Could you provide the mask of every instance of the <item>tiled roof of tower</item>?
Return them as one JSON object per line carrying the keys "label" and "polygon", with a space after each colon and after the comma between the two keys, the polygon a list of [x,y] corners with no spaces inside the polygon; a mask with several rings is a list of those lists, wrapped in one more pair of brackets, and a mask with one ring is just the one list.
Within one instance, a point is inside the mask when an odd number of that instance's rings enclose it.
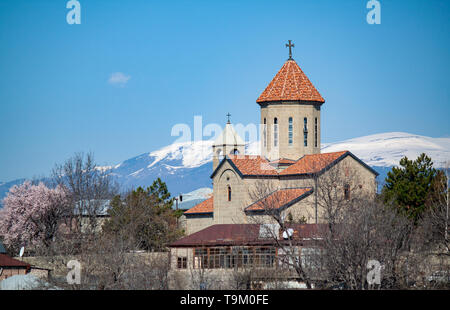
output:
{"label": "tiled roof of tower", "polygon": [[292,203],[294,203],[302,199],[314,191],[310,186],[305,188],[296,188],[280,189],[257,201],[246,208],[245,211],[261,211],[269,209],[279,209],[283,207],[288,206]]}
{"label": "tiled roof of tower", "polygon": [[187,211],[183,213],[189,215],[192,214],[212,213],[213,213],[213,196],[211,196],[211,197],[196,205]]}
{"label": "tiled roof of tower", "polygon": [[287,60],[276,75],[256,101],[258,103],[276,101],[310,101],[323,103],[326,102],[311,82],[294,60]]}
{"label": "tiled roof of tower", "polygon": [[272,166],[270,164],[266,159],[260,156],[248,155],[229,155],[228,157],[240,172],[244,175],[278,175],[277,170]]}
{"label": "tiled roof of tower", "polygon": [[306,155],[301,158],[294,164],[290,166],[278,174],[283,175],[292,175],[314,173],[319,172],[327,167],[338,159],[342,156],[348,153],[348,151],[342,151],[340,152],[326,153]]}

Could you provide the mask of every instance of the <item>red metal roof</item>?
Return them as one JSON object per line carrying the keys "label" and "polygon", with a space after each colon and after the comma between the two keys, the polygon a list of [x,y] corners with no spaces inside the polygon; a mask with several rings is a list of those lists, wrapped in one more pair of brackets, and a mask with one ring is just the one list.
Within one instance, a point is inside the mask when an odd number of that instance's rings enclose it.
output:
{"label": "red metal roof", "polygon": [[277,101],[304,101],[324,103],[325,101],[298,65],[294,60],[287,60],[285,63],[257,100],[258,103]]}
{"label": "red metal roof", "polygon": [[[170,244],[170,247],[183,247],[206,246],[258,245],[271,244],[275,243],[274,239],[260,237],[260,230],[261,224],[216,224],[218,225],[213,225],[183,238]],[[294,229],[293,237],[299,241],[315,238],[319,238],[326,228],[326,224],[293,224],[288,227]],[[280,231],[280,238],[282,234],[282,231]]]}
{"label": "red metal roof", "polygon": [[0,268],[3,267],[10,267],[27,268],[27,269],[31,267],[31,265],[27,263],[14,259],[5,254],[0,254]]}
{"label": "red metal roof", "polygon": [[276,191],[272,193],[260,200],[252,204],[245,209],[247,211],[261,211],[269,209],[273,209],[275,210],[284,207],[297,200],[300,200],[308,194],[312,193],[313,190],[310,186],[305,188],[295,188],[281,189]]}

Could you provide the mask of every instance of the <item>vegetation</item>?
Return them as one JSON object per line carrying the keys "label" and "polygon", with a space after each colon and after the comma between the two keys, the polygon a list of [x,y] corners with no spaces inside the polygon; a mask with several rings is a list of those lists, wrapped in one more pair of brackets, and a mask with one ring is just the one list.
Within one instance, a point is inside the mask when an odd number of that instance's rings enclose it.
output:
{"label": "vegetation", "polygon": [[115,196],[111,202],[111,207],[108,213],[110,217],[104,225],[103,228],[104,233],[123,236],[126,240],[132,240],[137,249],[152,251],[165,251],[168,243],[176,240],[182,235],[182,231],[177,228],[175,211],[172,209],[173,201],[170,197],[166,184],[158,178],[152,185],[145,190],[140,187],[126,195],[123,199],[119,196]]}
{"label": "vegetation", "polygon": [[405,157],[400,160],[400,167],[395,167],[388,173],[385,184],[382,190],[383,198],[385,203],[390,203],[394,204],[398,211],[414,221],[417,225],[418,220],[422,217],[426,209],[426,201],[432,193],[433,183],[438,175],[437,171],[433,167],[432,159],[422,153],[417,159],[413,161]]}

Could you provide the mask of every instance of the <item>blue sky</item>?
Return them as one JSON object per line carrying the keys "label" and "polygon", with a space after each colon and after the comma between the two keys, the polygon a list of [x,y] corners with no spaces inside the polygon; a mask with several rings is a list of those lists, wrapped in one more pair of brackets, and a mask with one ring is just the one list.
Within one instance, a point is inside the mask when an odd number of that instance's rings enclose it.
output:
{"label": "blue sky", "polygon": [[[100,164],[113,164],[172,143],[171,128],[178,123],[193,124],[194,115],[203,115],[203,123],[226,123],[226,113],[230,112],[234,123],[259,123],[259,108],[255,101],[287,58],[288,52],[284,45],[289,38],[295,43],[293,57],[326,100],[322,110],[322,141],[331,142],[380,132],[401,131],[436,137],[448,136],[450,108],[448,73],[450,68],[450,1],[409,1],[381,0],[381,25],[367,25],[366,20],[366,0],[262,1],[229,0],[225,1],[163,1],[81,0],[81,25],[68,25],[66,21],[66,0],[29,1],[15,0],[0,0],[0,182],[17,178],[47,175],[56,162],[62,162],[76,151],[92,151]],[[111,85],[108,81],[114,72],[121,72],[124,83]]]}

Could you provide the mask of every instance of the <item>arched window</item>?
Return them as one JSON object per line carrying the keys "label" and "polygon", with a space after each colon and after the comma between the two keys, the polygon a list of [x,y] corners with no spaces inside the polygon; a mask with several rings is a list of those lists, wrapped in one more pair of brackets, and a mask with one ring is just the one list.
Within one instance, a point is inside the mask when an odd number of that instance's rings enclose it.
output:
{"label": "arched window", "polygon": [[267,145],[267,136],[266,129],[267,127],[266,122],[266,118],[264,118],[263,133],[263,139],[264,147],[268,146]]}
{"label": "arched window", "polygon": [[278,145],[278,122],[277,118],[274,118],[274,147],[277,147]]}
{"label": "arched window", "polygon": [[239,155],[239,153],[238,149],[234,149],[229,153],[232,155]]}
{"label": "arched window", "polygon": [[227,186],[227,195],[228,201],[231,201],[231,195],[232,195],[231,191],[231,187],[229,186]]}
{"label": "arched window", "polygon": [[292,145],[293,143],[293,118],[291,117],[289,117],[288,134],[288,141],[289,145]]}

